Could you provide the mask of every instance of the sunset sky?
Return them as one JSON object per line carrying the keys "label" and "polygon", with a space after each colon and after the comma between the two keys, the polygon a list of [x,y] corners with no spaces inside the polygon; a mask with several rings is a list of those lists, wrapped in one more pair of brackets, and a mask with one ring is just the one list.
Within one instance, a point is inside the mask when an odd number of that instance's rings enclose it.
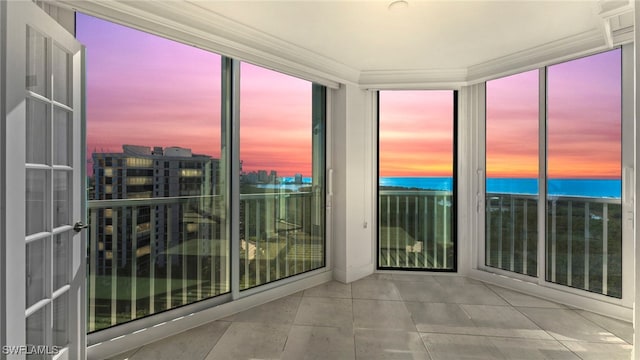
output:
{"label": "sunset sky", "polygon": [[519,74],[487,82],[486,89],[487,104],[486,109],[486,175],[490,178],[502,177],[507,178],[534,178],[538,176],[538,69]]}
{"label": "sunset sky", "polygon": [[[77,18],[77,37],[87,48],[87,143],[88,157],[94,152],[122,152],[122,144],[153,146],[178,146],[192,149],[194,153],[211,155],[220,158],[221,59],[219,55],[78,13]],[[276,170],[280,176],[292,176],[298,172],[311,177],[311,119],[312,83],[247,64],[241,64],[241,157],[244,171]]]}
{"label": "sunset sky", "polygon": [[[189,147],[195,152],[220,158],[221,56],[85,15],[77,14],[77,37],[87,48],[87,135],[88,157],[93,151],[120,152],[122,144]],[[548,67],[548,176],[552,178],[620,178],[621,98],[620,49]],[[277,170],[280,176],[311,175],[311,83],[244,63],[241,67],[240,152],[244,171]],[[451,176],[453,164],[453,91],[381,91],[380,96],[380,176]],[[538,164],[538,70],[487,82],[487,177],[536,177]]]}
{"label": "sunset sky", "polygon": [[402,176],[413,177],[452,176],[453,166],[453,91],[381,91],[379,103],[380,112],[379,149],[379,168],[380,176]]}
{"label": "sunset sky", "polygon": [[[621,57],[619,49],[608,52],[555,65],[549,67],[547,74],[547,177],[552,178],[590,178],[615,179],[621,176]],[[487,82],[487,177],[536,177],[538,173],[538,70]]]}
{"label": "sunset sky", "polygon": [[547,80],[548,96],[548,162],[547,166],[548,178],[605,178],[612,179],[621,178],[621,49],[616,49],[608,52],[555,65],[548,68]]}

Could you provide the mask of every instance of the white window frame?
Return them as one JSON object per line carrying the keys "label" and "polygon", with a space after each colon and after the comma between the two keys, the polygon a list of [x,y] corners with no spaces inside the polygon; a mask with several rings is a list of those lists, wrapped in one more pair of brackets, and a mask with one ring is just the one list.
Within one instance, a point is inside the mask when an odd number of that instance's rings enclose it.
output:
{"label": "white window frame", "polygon": [[[546,86],[546,67],[539,68],[539,192],[540,200],[538,208],[538,277],[533,277],[487,266],[485,264],[485,169],[486,147],[485,139],[486,121],[486,83],[475,85],[481,88],[476,93],[478,120],[475,125],[476,129],[474,141],[477,145],[477,156],[474,160],[477,167],[477,177],[475,181],[477,211],[473,212],[476,224],[475,257],[470,274],[476,278],[514,289],[531,293],[541,297],[626,320],[631,321],[635,290],[634,281],[634,231],[633,227],[635,187],[634,172],[635,167],[634,156],[634,124],[633,61],[633,44],[621,45],[622,119],[622,200],[623,226],[622,269],[623,279],[621,299],[566,286],[546,281],[545,274],[546,209],[543,197],[546,192]],[[604,52],[601,50],[587,56]]]}

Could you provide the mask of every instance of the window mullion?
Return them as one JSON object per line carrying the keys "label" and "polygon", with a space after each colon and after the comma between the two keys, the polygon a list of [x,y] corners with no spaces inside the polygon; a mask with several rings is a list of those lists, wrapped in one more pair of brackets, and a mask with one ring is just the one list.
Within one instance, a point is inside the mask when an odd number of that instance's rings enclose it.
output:
{"label": "window mullion", "polygon": [[547,183],[546,179],[547,173],[546,158],[547,150],[547,101],[546,97],[547,83],[547,76],[546,67],[539,69],[539,106],[538,149],[539,153],[538,157],[539,161],[538,182],[538,223],[538,238],[538,272],[538,283],[543,285],[546,281],[547,270],[546,257],[546,228],[547,206]]}
{"label": "window mullion", "polygon": [[223,58],[222,91],[222,103],[223,125],[229,131],[225,131],[223,136],[227,142],[224,151],[227,158],[231,159],[231,163],[226,165],[229,184],[227,205],[231,220],[230,229],[230,234],[231,280],[231,285],[232,299],[236,299],[240,297],[239,287],[240,245],[239,231],[240,223],[240,191],[239,187],[240,169],[240,133],[240,124],[239,120],[240,98],[239,94],[240,88],[240,61],[227,58]]}

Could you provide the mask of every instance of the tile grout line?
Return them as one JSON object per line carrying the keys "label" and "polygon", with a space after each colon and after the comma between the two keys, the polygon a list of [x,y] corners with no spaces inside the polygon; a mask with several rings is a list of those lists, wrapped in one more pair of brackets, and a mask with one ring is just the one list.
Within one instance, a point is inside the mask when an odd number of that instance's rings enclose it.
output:
{"label": "tile grout line", "polygon": [[417,326],[414,318],[412,313],[409,310],[407,306],[406,301],[403,300],[403,304],[409,313],[410,317],[411,320],[416,330],[416,332],[419,338],[422,345],[430,359],[433,359],[433,357],[425,343],[420,331],[417,328]]}
{"label": "tile grout line", "polygon": [[[554,336],[548,331],[539,324],[533,319],[528,316],[524,313],[517,307],[514,306],[514,309],[517,311],[532,322],[551,337],[551,338],[571,353],[580,359],[584,358],[580,356],[572,350],[561,341]],[[549,309],[552,310],[566,310],[564,309]],[[527,307],[522,307],[525,308]]]}
{"label": "tile grout line", "polygon": [[280,356],[281,358],[285,355],[284,354],[289,338],[289,336],[292,330],[294,325],[298,325],[299,324],[295,324],[296,319],[301,307],[302,302],[304,298],[304,292],[308,289],[304,289],[306,290],[303,290],[302,294],[299,298],[297,305],[296,312],[290,324],[288,324],[289,326],[285,340],[281,350]]}
{"label": "tile grout line", "polygon": [[351,328],[352,332],[353,348],[353,359],[357,359],[357,349],[356,336],[355,317],[354,306],[353,287],[353,283],[349,283],[349,284],[351,291],[351,307],[352,319]]}
{"label": "tile grout line", "polygon": [[[202,360],[206,360],[211,354],[220,340],[229,330],[233,324],[234,323],[233,321],[229,321],[229,324],[225,330],[218,338],[211,348],[203,358]],[[216,322],[220,320],[218,320],[213,321]]]}
{"label": "tile grout line", "polygon": [[559,344],[577,357],[581,359],[583,358],[581,357],[569,348],[563,343],[555,337],[548,331],[535,321],[524,313],[517,307],[512,304],[506,298],[502,296],[492,288],[486,285],[487,288],[501,298],[515,310],[534,324],[550,337],[554,341]]}
{"label": "tile grout line", "polygon": [[[145,345],[144,345],[136,349],[131,355],[126,358],[129,360],[129,359],[132,360],[136,360],[132,358],[144,347],[148,345],[149,344]],[[115,355],[118,356],[120,355]]]}
{"label": "tile grout line", "polygon": [[[634,345],[633,344],[628,342],[624,339],[614,333],[609,329],[590,319],[584,316],[579,312],[582,311],[586,311],[588,310],[578,309],[570,309],[568,310],[573,310],[577,315],[589,322],[607,331],[624,342],[625,343],[630,345]],[[600,316],[607,317],[606,316],[595,313],[593,313]],[[613,319],[616,320],[618,319]]]}

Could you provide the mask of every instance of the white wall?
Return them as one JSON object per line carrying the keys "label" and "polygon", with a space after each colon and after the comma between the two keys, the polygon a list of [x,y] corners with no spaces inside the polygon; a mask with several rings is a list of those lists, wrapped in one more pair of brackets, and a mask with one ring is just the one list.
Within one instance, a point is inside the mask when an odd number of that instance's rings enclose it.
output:
{"label": "white wall", "polygon": [[332,139],[333,193],[332,205],[333,237],[333,266],[334,278],[339,281],[348,283],[373,273],[375,268],[376,210],[375,196],[376,172],[375,159],[377,152],[375,140],[375,131],[377,127],[375,119],[375,92],[361,90],[357,85],[343,85],[337,90],[333,90]]}

